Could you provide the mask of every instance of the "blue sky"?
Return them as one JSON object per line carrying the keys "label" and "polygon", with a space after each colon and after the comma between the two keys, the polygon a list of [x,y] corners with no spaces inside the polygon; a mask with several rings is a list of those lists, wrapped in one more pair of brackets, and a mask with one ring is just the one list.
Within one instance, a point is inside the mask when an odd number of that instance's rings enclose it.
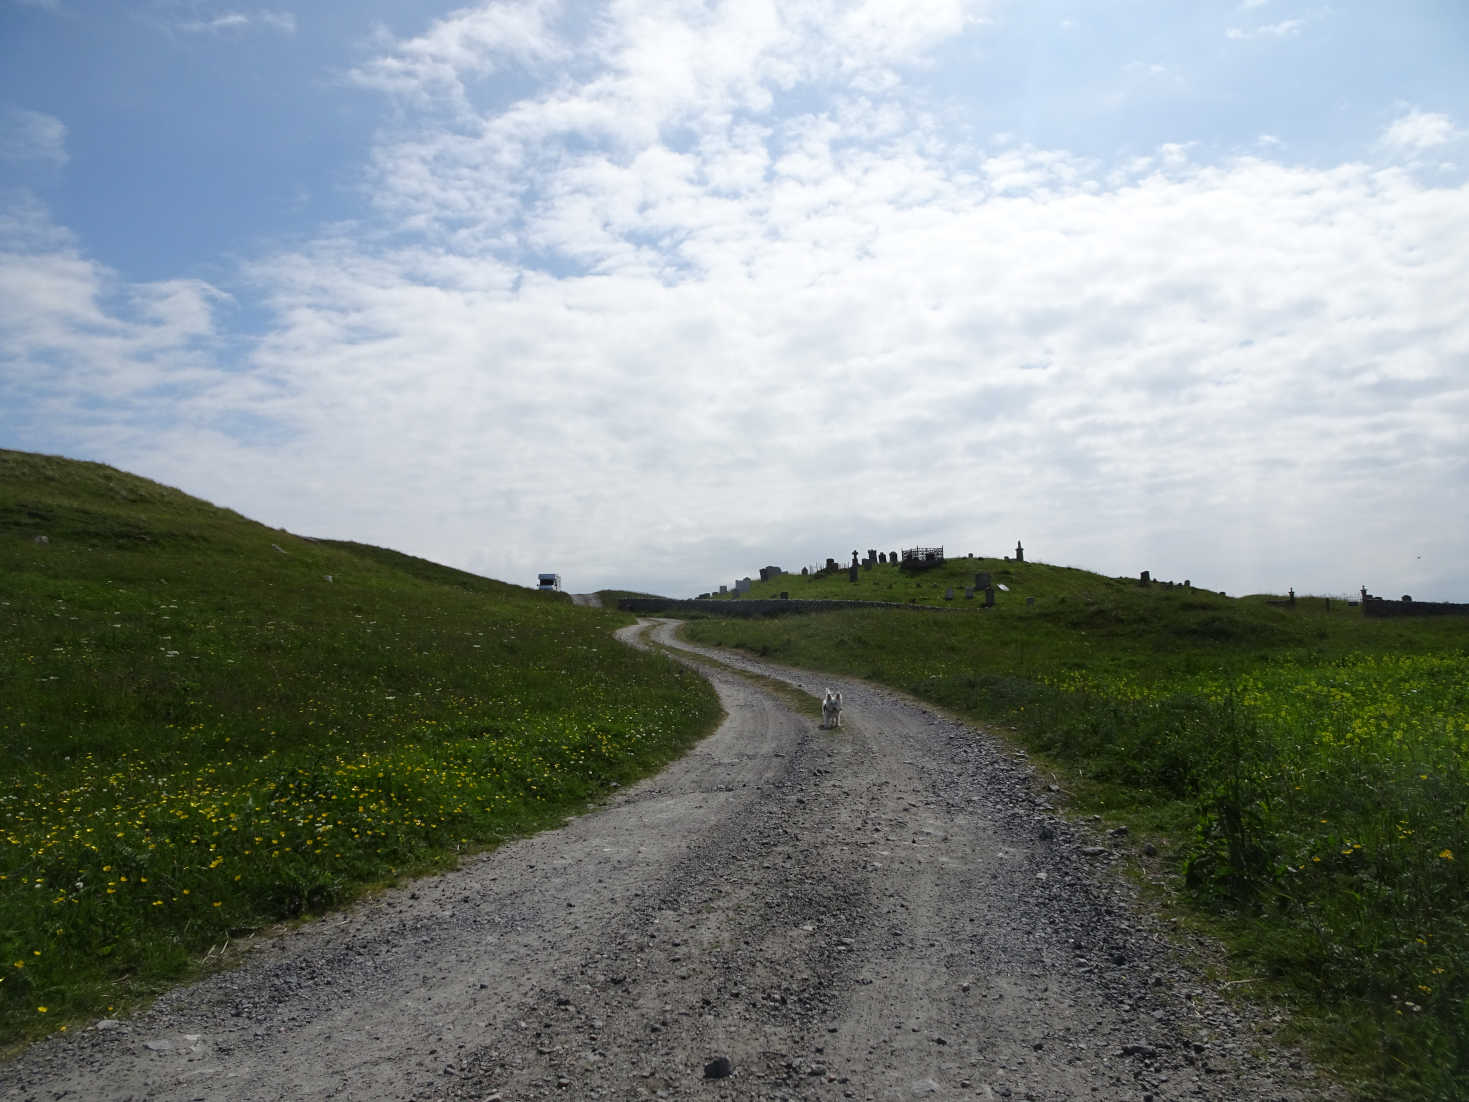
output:
{"label": "blue sky", "polygon": [[1469,9],[1457,2],[1368,3],[949,0],[367,2],[254,6],[198,0],[0,0],[0,445],[110,462],[295,532],[374,542],[523,584],[554,568],[577,590],[613,586],[692,594],[774,563],[794,568],[863,549],[931,544],[998,556],[1023,539],[1030,557],[1124,575],[1143,570],[1237,593],[1286,590],[1469,600],[1469,65]]}

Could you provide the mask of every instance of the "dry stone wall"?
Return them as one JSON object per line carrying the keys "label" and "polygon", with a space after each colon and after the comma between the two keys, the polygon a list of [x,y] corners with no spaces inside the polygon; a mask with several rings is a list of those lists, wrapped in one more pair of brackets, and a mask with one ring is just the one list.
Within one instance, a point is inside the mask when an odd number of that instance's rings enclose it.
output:
{"label": "dry stone wall", "polygon": [[1364,616],[1376,618],[1392,618],[1452,615],[1469,615],[1469,604],[1444,602],[1432,602],[1405,600],[1394,601],[1370,596],[1362,605]]}

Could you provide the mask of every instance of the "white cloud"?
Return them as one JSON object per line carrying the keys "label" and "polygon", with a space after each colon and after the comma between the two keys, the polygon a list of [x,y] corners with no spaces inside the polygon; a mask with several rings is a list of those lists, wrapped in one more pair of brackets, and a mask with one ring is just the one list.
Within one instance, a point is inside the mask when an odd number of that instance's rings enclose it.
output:
{"label": "white cloud", "polygon": [[1237,40],[1245,40],[1259,38],[1271,38],[1280,39],[1297,36],[1307,25],[1307,19],[1288,19],[1271,24],[1260,25],[1249,28],[1231,27],[1226,30],[1226,37]]}
{"label": "white cloud", "polygon": [[1419,111],[1415,109],[1399,117],[1388,126],[1381,137],[1381,144],[1394,151],[1410,154],[1421,153],[1453,142],[1464,136],[1462,131],[1456,128],[1451,118],[1444,114]]}
{"label": "white cloud", "polygon": [[424,34],[396,42],[380,31],[388,51],[349,74],[354,82],[423,103],[446,97],[457,106],[467,106],[465,80],[491,73],[508,63],[531,66],[567,59],[569,52],[554,33],[550,25],[560,6],[553,0],[512,0],[474,10],[466,9],[435,22]]}
{"label": "white cloud", "polygon": [[67,127],[62,121],[48,114],[11,106],[0,109],[0,160],[23,161],[42,161],[64,166],[68,159],[66,148]]}
{"label": "white cloud", "polygon": [[187,278],[128,284],[103,265],[85,256],[70,233],[52,223],[44,207],[33,198],[21,197],[0,221],[0,372],[18,391],[32,395],[49,409],[71,409],[80,423],[97,421],[97,401],[115,403],[105,415],[125,422],[152,419],[158,411],[149,396],[160,387],[189,387],[197,397],[218,373],[208,356],[219,349],[212,313],[228,296],[203,281]]}
{"label": "white cloud", "polygon": [[[449,227],[442,214],[453,211],[453,232],[508,246],[526,243],[516,226],[525,197],[551,191],[549,199],[565,216],[576,200],[566,184],[579,173],[604,171],[596,162],[621,163],[680,129],[696,144],[726,145],[736,117],[764,118],[777,97],[800,87],[858,88],[883,84],[894,65],[912,63],[934,42],[980,19],[981,7],[940,0],[917,5],[872,0],[853,6],[822,0],[803,6],[751,0],[711,8],[675,0],[620,9],[625,18],[606,22],[580,41],[556,33],[548,4],[529,1],[454,15],[355,72],[357,81],[391,91],[418,107],[447,109],[456,121],[447,131],[415,119],[404,126],[414,137],[381,148],[374,156],[371,196],[384,212],[411,225]],[[488,109],[471,107],[465,81],[508,63],[533,66],[555,60],[557,75],[543,92]],[[595,212],[585,206],[575,234],[557,233],[531,243],[539,247],[594,240],[603,230],[583,223]],[[592,147],[569,172],[563,142]],[[784,159],[785,172],[798,170],[799,153]],[[842,101],[860,104],[870,96],[846,94]],[[880,125],[894,125],[889,110]],[[728,180],[717,168],[711,180]]]}
{"label": "white cloud", "polygon": [[177,21],[171,24],[172,29],[186,33],[199,34],[237,32],[257,28],[262,28],[288,35],[294,34],[297,28],[295,14],[288,11],[258,10],[250,12],[229,11],[207,18]]}
{"label": "white cloud", "polygon": [[693,0],[662,0],[614,5],[609,17],[575,36],[563,33],[561,6],[552,0],[516,0],[456,13],[438,21],[424,34],[395,43],[380,57],[350,74],[357,83],[395,93],[419,104],[436,101],[463,111],[468,105],[466,82],[510,64],[535,69],[554,62],[563,74],[585,73],[585,79],[561,81],[538,102],[519,104],[519,117],[538,114],[554,129],[582,127],[593,117],[600,132],[638,135],[678,118],[739,109],[768,110],[774,93],[815,81],[841,80],[846,85],[874,89],[892,86],[892,67],[920,64],[933,45],[985,20],[982,0],[810,0],[803,4],[779,4],[772,0],[729,0],[709,5]]}
{"label": "white cloud", "polygon": [[250,20],[248,16],[237,12],[230,12],[221,14],[210,19],[183,21],[174,24],[175,29],[189,33],[207,33],[241,29],[249,26]]}

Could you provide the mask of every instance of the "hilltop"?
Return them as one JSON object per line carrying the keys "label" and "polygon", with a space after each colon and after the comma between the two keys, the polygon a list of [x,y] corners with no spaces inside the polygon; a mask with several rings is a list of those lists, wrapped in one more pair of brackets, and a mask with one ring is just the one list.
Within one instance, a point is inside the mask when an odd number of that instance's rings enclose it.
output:
{"label": "hilltop", "polygon": [[946,605],[961,608],[984,604],[985,594],[976,588],[978,575],[986,575],[994,588],[996,607],[1023,599],[1100,598],[1145,588],[1187,590],[1206,598],[1219,596],[1183,583],[1157,581],[1142,587],[1138,578],[1111,578],[1082,569],[1009,558],[969,556],[949,558],[925,570],[910,570],[889,561],[861,565],[854,582],[847,567],[802,574],[786,572],[750,579],[747,593],[707,594],[712,600],[775,599],[786,593],[791,600],[849,600]]}

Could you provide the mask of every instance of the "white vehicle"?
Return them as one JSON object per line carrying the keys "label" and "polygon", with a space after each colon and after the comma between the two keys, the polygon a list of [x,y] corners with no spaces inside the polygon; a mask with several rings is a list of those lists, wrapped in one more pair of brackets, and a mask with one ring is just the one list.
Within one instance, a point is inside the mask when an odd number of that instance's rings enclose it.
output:
{"label": "white vehicle", "polygon": [[560,591],[561,585],[561,579],[559,574],[553,573],[540,573],[538,576],[538,590],[543,591]]}

